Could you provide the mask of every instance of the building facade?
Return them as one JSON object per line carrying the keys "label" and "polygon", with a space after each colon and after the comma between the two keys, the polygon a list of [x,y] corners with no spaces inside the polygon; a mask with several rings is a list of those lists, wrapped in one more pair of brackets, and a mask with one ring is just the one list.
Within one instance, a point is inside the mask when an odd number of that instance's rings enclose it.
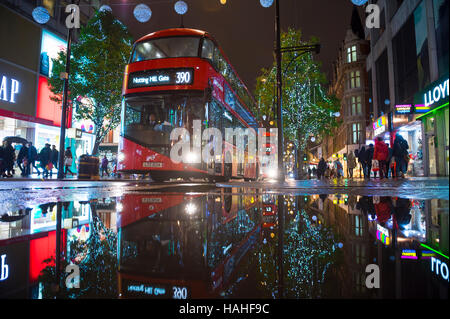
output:
{"label": "building facade", "polygon": [[380,9],[380,28],[365,29],[366,40],[370,41],[370,53],[367,58],[366,67],[370,83],[370,99],[374,117],[372,127],[368,129],[367,134],[370,140],[380,136],[392,145],[398,133],[408,141],[410,159],[408,170],[408,176],[444,176],[449,174],[449,144],[448,129],[449,125],[448,102],[448,38],[449,0],[443,0],[380,0],[370,2],[378,5]]}
{"label": "building facade", "polygon": [[[349,153],[360,149],[362,145],[365,145],[366,140],[365,131],[370,122],[369,115],[371,111],[369,105],[369,79],[366,70],[366,59],[370,49],[369,42],[365,39],[361,21],[358,11],[355,6],[353,12],[350,27],[347,31],[346,35],[338,54],[338,57],[334,64],[332,79],[329,89],[329,93],[334,95],[341,100],[340,118],[342,124],[334,131],[332,135],[324,138],[319,150],[320,156],[330,163],[339,158],[344,167],[344,177],[348,174],[346,157]],[[355,177],[359,177],[363,171],[357,169],[353,171]]]}
{"label": "building facade", "polygon": [[[61,104],[52,100],[53,94],[50,90],[48,80],[52,70],[52,58],[56,58],[60,51],[65,51],[67,46],[66,39],[67,30],[65,24],[66,15],[65,10],[66,1],[52,0],[34,1],[26,0],[4,0],[0,5],[0,29],[5,32],[0,32],[0,43],[8,43],[0,47],[0,140],[8,136],[19,136],[34,144],[38,151],[43,148],[46,142],[59,148],[61,117]],[[71,146],[73,154],[86,153],[92,150],[94,135],[87,132],[76,134],[76,129],[81,130],[82,124],[72,120],[73,110],[70,106],[67,123],[66,144]],[[38,24],[32,17],[33,9],[39,5],[45,7],[51,16],[46,24]],[[80,19],[82,24],[86,24],[89,18],[95,11],[92,1],[81,1],[81,10]],[[21,145],[15,145],[16,151],[20,149]],[[74,162],[72,170],[77,169]]]}

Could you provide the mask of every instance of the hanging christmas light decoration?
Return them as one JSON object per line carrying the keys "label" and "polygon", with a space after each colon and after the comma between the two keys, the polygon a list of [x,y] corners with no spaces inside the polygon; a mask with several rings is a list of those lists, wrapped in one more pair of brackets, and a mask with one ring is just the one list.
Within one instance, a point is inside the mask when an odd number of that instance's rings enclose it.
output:
{"label": "hanging christmas light decoration", "polygon": [[352,3],[358,6],[361,6],[365,4],[365,2],[366,4],[368,0],[352,0]]}
{"label": "hanging christmas light decoration", "polygon": [[144,4],[140,4],[136,6],[133,12],[133,13],[135,17],[139,22],[144,23],[150,20],[152,13],[151,9],[146,5]]}
{"label": "hanging christmas light decoration", "polygon": [[260,0],[260,4],[264,7],[267,8],[271,6],[272,6],[273,2],[273,0]]}
{"label": "hanging christmas light decoration", "polygon": [[50,15],[46,8],[42,7],[38,6],[40,7],[36,7],[32,12],[33,19],[38,23],[40,24],[44,24],[48,22],[50,18]]}
{"label": "hanging christmas light decoration", "polygon": [[174,8],[177,14],[182,15],[186,14],[188,10],[188,6],[185,1],[180,0],[175,3]]}
{"label": "hanging christmas light decoration", "polygon": [[112,8],[110,6],[106,5],[102,5],[99,9],[99,11],[103,12],[106,11],[112,12]]}

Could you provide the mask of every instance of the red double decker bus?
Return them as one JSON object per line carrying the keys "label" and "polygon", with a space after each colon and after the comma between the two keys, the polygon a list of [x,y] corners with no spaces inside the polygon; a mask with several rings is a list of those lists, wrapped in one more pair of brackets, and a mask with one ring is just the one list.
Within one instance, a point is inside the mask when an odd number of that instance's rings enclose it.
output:
{"label": "red double decker bus", "polygon": [[[162,181],[171,178],[179,178],[200,177],[212,180],[233,178],[256,179],[258,175],[258,167],[257,158],[251,158],[247,151],[248,138],[244,137],[244,144],[222,142],[222,151],[215,150],[215,156],[206,162],[198,160],[201,154],[187,154],[197,158],[197,161],[175,163],[170,157],[170,151],[175,142],[169,138],[173,128],[185,128],[192,137],[194,120],[201,120],[201,129],[218,128],[225,138],[225,128],[258,129],[258,123],[251,111],[257,105],[248,90],[238,76],[214,38],[206,32],[198,30],[181,28],[158,31],[143,37],[134,44],[129,64],[126,68],[123,85],[121,136],[119,144],[118,170],[124,173],[149,173],[153,180]],[[236,147],[243,148],[245,161],[236,161]],[[202,141],[202,150],[208,141]]]}

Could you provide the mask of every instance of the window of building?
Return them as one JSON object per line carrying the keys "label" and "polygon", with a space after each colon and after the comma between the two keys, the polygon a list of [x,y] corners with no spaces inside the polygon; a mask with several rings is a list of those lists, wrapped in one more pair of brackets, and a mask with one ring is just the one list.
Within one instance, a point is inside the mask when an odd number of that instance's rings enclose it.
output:
{"label": "window of building", "polygon": [[353,123],[352,126],[352,136],[351,138],[352,144],[359,144],[361,137],[362,130],[361,129],[361,123]]}
{"label": "window of building", "polygon": [[430,77],[429,58],[428,49],[427,26],[427,20],[425,4],[423,0],[417,7],[414,12],[415,37],[416,51],[416,56],[418,75],[418,80],[419,90],[421,90],[430,83]]}
{"label": "window of building", "polygon": [[352,46],[347,48],[347,62],[349,63],[358,61],[357,60],[357,52],[356,45]]}
{"label": "window of building", "polygon": [[354,71],[350,72],[350,78],[349,87],[352,88],[359,88],[361,85],[360,71]]}
{"label": "window of building", "polygon": [[362,113],[362,109],[361,96],[354,96],[350,98],[351,103],[351,106],[350,111],[351,109],[350,115],[354,116],[361,115]]}
{"label": "window of building", "polygon": [[448,73],[449,67],[449,45],[448,41],[449,37],[449,0],[433,0],[434,15],[436,35],[437,49],[439,72],[439,76],[443,76],[444,74]]}
{"label": "window of building", "polygon": [[[393,39],[394,66],[396,103],[413,103],[415,94],[419,89],[419,82],[418,67],[416,51],[416,40],[415,33],[414,16],[411,16],[404,24],[397,34]],[[377,86],[384,86],[383,89],[384,94],[378,90],[378,104],[379,108],[383,106],[383,102],[389,95],[389,84],[384,82],[388,79],[387,67],[388,68],[387,54],[386,52],[376,61]],[[381,74],[379,79],[379,71]]]}

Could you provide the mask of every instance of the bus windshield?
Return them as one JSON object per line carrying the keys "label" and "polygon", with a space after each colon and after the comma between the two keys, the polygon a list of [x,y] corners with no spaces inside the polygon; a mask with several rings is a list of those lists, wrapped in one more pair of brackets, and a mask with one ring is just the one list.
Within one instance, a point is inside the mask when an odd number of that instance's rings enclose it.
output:
{"label": "bus windshield", "polygon": [[[187,128],[186,121],[192,122],[195,119],[202,120],[202,111],[204,114],[204,99],[200,96],[192,94],[179,95],[169,94],[163,94],[144,97],[132,98],[128,98],[124,101],[125,105],[125,114],[123,130],[124,135],[135,140],[140,143],[148,145],[170,145],[170,134],[173,128],[182,127]],[[188,116],[192,118],[187,119]]]}
{"label": "bus windshield", "polygon": [[158,38],[138,43],[136,45],[133,52],[131,62],[136,62],[148,60],[168,58],[187,57],[197,57],[198,55],[200,37],[170,37],[168,38]]}

